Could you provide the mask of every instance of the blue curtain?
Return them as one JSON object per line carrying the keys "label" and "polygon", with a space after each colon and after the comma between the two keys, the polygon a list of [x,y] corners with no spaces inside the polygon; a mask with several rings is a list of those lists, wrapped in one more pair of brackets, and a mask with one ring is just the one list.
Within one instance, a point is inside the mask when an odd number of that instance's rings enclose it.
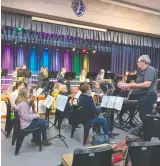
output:
{"label": "blue curtain", "polygon": [[18,66],[22,66],[22,64],[25,64],[24,49],[23,46],[19,46],[18,49],[17,56],[17,60],[16,65]]}
{"label": "blue curtain", "polygon": [[60,71],[60,55],[59,50],[55,49],[52,49],[50,55],[50,68],[49,66],[50,71]]}
{"label": "blue curtain", "polygon": [[140,47],[135,47],[123,45],[112,45],[112,50],[111,67],[111,71],[118,74],[124,74],[126,70],[127,71],[133,71],[137,69],[137,67],[136,63],[138,58],[141,54],[140,53]]}
{"label": "blue curtain", "polygon": [[47,48],[46,47],[43,51],[43,53],[41,59],[41,66],[47,66],[45,67],[49,68],[49,49]]}
{"label": "blue curtain", "polygon": [[31,50],[29,58],[29,68],[32,72],[32,74],[34,74],[38,73],[37,64],[37,60],[36,49],[34,46]]}

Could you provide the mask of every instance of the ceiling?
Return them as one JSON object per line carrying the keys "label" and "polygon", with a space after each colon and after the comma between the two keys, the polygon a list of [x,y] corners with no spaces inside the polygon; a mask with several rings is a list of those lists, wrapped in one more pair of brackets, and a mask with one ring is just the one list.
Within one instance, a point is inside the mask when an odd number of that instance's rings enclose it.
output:
{"label": "ceiling", "polygon": [[160,12],[160,0],[121,0],[123,1],[134,4],[142,6],[149,8],[156,9],[154,10],[159,10]]}
{"label": "ceiling", "polygon": [[156,14],[160,15],[160,0],[99,0],[101,1],[111,3],[117,5],[123,6],[124,7],[128,7],[134,9],[143,11],[148,12],[154,14]]}

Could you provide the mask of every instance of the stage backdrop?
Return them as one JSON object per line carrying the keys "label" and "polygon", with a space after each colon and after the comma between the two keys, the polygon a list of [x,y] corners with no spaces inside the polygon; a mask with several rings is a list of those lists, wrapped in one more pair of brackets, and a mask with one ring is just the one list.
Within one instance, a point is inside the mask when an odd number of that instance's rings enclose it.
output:
{"label": "stage backdrop", "polygon": [[13,74],[12,73],[17,65],[20,66],[23,64],[26,64],[28,69],[29,68],[32,72],[32,74],[38,74],[41,67],[42,66],[47,66],[48,70],[51,71],[60,71],[61,68],[64,67],[66,68],[68,72],[71,71],[75,72],[78,76],[83,68],[87,71],[94,72],[92,71],[99,72],[100,68],[104,68],[107,72],[107,70],[111,70],[111,52],[96,52],[95,54],[90,51],[87,50],[85,53],[81,50],[77,50],[73,51],[71,49],[54,47],[52,46],[48,46],[37,44],[33,44],[23,43],[21,44],[12,42],[2,41],[2,68],[8,68],[9,70],[9,74]]}

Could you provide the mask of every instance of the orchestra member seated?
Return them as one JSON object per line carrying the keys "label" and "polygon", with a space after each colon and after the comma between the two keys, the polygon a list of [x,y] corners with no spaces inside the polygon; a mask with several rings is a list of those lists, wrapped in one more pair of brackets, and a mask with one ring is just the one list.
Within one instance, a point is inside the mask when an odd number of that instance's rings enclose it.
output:
{"label": "orchestra member seated", "polygon": [[20,90],[25,88],[25,83],[20,81],[18,83],[17,81],[15,87],[13,87],[13,93],[11,95],[11,104],[12,108],[15,108],[16,106],[15,102],[17,98],[18,94]]}
{"label": "orchestra member seated", "polygon": [[[70,103],[70,97],[69,97],[64,110],[63,112],[57,109],[56,108],[55,120],[54,124],[55,126],[58,120],[58,129],[60,129],[61,124],[64,118],[68,118],[69,122],[70,125],[72,122],[70,120],[71,117],[73,112],[73,108],[71,104]],[[67,96],[67,86],[64,84],[60,84],[59,91],[60,89],[60,93],[58,94],[62,95]]]}
{"label": "orchestra member seated", "polygon": [[15,70],[12,74],[12,82],[8,89],[7,89],[6,93],[8,94],[12,92],[13,91],[13,87],[16,86],[16,82],[18,81],[17,75],[17,71],[19,68],[19,66],[16,66]]}
{"label": "orchestra member seated", "polygon": [[49,84],[48,71],[46,67],[47,66],[43,66],[41,69],[39,74],[38,75],[38,87],[41,88],[45,87],[45,92],[48,92],[49,90]]}
{"label": "orchestra member seated", "polygon": [[86,80],[86,71],[84,70],[82,70],[80,74],[80,82],[85,82]]}
{"label": "orchestra member seated", "polygon": [[96,80],[97,81],[100,83],[100,86],[104,93],[106,93],[108,89],[113,89],[114,88],[112,84],[109,80],[106,80],[104,79],[105,71],[104,69],[101,69],[100,72],[97,77]]}
{"label": "orchestra member seated", "polygon": [[100,86],[100,83],[99,82],[95,82],[95,84],[92,90],[92,91],[101,96],[103,96],[104,93],[103,92]]}
{"label": "orchestra member seated", "polygon": [[[21,81],[25,83],[25,87],[28,83],[28,77],[19,77],[18,76],[17,81]],[[23,63],[21,69],[27,69],[27,66],[24,64]]]}
{"label": "orchestra member seated", "polygon": [[53,91],[51,94],[54,98],[51,108],[54,112],[56,112],[56,108],[54,107],[56,100],[56,98],[60,92],[59,88],[60,90],[60,83],[56,83],[54,86]]}
{"label": "orchestra member seated", "polygon": [[80,88],[80,89],[82,93],[79,99],[79,106],[82,107],[83,113],[83,121],[87,123],[98,125],[100,125],[102,128],[105,136],[106,134],[107,136],[108,137],[109,132],[108,125],[106,119],[99,117],[96,115],[94,114],[98,114],[102,112],[101,108],[97,108],[91,96],[90,97],[91,90],[89,85],[87,84],[83,84]]}
{"label": "orchestra member seated", "polygon": [[62,71],[58,73],[57,78],[57,82],[62,84],[66,84],[68,93],[69,95],[71,93],[70,86],[70,82],[65,80],[64,77],[66,72],[66,68],[62,68],[61,70]]}
{"label": "orchestra member seated", "polygon": [[[51,144],[51,143],[47,141],[46,128],[46,121],[40,117],[38,113],[33,113],[30,105],[29,98],[28,94],[29,94],[27,89],[21,89],[19,92],[15,104],[16,102],[16,109],[18,113],[20,118],[20,123],[22,131],[24,129],[28,130],[31,129],[33,129],[38,127],[42,127],[42,137],[43,139],[42,144],[45,146],[50,146]],[[34,133],[33,135],[32,142],[36,143],[35,137]]]}

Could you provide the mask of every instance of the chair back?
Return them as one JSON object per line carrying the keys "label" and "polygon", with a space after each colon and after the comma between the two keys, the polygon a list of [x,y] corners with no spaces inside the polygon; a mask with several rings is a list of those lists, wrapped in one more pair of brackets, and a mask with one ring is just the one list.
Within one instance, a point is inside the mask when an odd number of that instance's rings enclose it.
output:
{"label": "chair back", "polygon": [[112,160],[112,147],[110,145],[106,144],[102,145],[94,146],[90,147],[77,149],[74,151],[74,154],[72,166],[111,166]]}
{"label": "chair back", "polygon": [[160,166],[160,141],[156,142],[137,142],[131,143],[130,147],[129,145],[129,150],[128,150],[130,158],[132,165],[133,166]]}
{"label": "chair back", "polygon": [[145,117],[144,126],[144,136],[156,137],[160,138],[160,115],[153,115],[149,114]]}

